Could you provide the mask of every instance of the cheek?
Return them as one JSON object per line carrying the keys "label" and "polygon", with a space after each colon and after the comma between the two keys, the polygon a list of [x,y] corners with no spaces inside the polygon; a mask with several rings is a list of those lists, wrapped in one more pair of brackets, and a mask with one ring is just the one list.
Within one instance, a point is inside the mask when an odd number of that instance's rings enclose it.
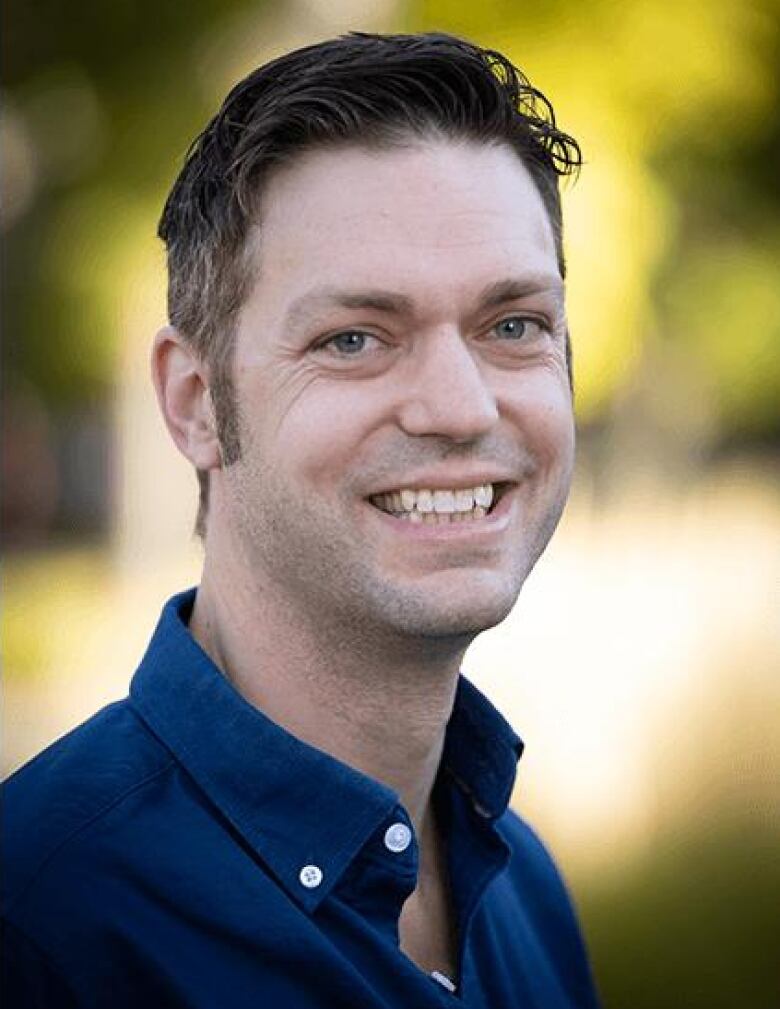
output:
{"label": "cheek", "polygon": [[314,380],[302,389],[296,390],[297,394],[277,415],[276,427],[273,435],[276,453],[280,453],[281,463],[286,466],[294,458],[303,474],[314,482],[331,485],[336,478],[355,471],[370,436],[380,419],[378,397],[367,390],[363,395],[344,383],[320,382]]}
{"label": "cheek", "polygon": [[573,463],[575,432],[572,400],[566,377],[544,372],[540,374],[523,375],[515,388],[505,398],[505,415],[517,428],[523,444],[542,468],[547,469],[559,468],[565,471],[570,469]]}
{"label": "cheek", "polygon": [[264,362],[245,366],[240,371],[241,388],[240,399],[242,434],[267,458],[274,458],[284,464],[309,454],[315,456],[326,446],[342,439],[352,426],[349,409],[342,391],[325,382],[314,368],[292,367],[286,362]]}

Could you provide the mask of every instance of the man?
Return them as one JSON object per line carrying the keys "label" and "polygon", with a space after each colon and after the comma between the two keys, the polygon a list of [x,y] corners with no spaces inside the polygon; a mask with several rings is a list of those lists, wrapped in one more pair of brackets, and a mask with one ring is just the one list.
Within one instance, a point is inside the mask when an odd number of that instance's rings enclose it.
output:
{"label": "man", "polygon": [[15,1004],[32,1006],[323,1007],[589,1007],[597,1004],[575,918],[552,861],[525,824],[507,809],[521,743],[494,708],[458,672],[474,635],[505,618],[559,520],[571,478],[574,442],[558,177],[580,163],[576,143],[556,129],[550,106],[503,57],[447,36],[385,37],[354,35],[287,55],[241,81],[194,145],[168,199],[159,230],[169,249],[170,322],[153,345],[153,375],[163,416],[175,443],[198,471],[205,559],[200,587],[170,600],[126,700],[103,711],[19,772],[7,786],[8,884],[4,902]]}

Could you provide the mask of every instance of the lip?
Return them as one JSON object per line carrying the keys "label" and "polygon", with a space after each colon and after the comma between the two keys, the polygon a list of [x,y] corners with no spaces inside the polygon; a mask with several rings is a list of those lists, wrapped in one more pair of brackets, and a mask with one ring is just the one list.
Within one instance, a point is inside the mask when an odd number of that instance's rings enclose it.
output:
{"label": "lip", "polygon": [[[509,527],[515,507],[515,494],[518,485],[513,482],[504,492],[490,513],[485,518],[443,525],[420,523],[413,523],[406,520],[399,519],[367,502],[365,502],[382,524],[396,533],[416,541],[439,541],[443,542],[464,541],[472,542],[501,535]],[[437,485],[437,489],[443,489],[441,485]]]}
{"label": "lip", "polygon": [[390,493],[406,489],[456,490],[476,487],[487,484],[515,484],[517,479],[516,474],[496,473],[473,471],[464,471],[458,474],[450,470],[446,473],[428,473],[414,474],[403,478],[398,482],[370,491],[366,497],[372,497],[385,493]]}

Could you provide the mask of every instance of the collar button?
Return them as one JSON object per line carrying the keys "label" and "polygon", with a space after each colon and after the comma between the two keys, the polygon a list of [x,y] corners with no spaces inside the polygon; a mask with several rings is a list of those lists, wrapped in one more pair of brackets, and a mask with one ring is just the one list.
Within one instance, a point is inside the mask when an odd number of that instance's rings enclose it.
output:
{"label": "collar button", "polygon": [[384,836],[384,843],[387,849],[394,853],[400,853],[406,850],[410,845],[412,838],[412,833],[409,827],[403,822],[397,822],[390,826],[387,830]]}

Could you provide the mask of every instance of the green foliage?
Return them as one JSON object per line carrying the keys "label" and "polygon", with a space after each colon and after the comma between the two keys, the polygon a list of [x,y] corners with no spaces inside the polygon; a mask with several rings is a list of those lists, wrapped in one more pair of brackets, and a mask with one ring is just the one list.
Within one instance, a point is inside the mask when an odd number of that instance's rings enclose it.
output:
{"label": "green foliage", "polygon": [[[115,381],[119,343],[124,334],[119,306],[124,296],[129,241],[153,237],[164,195],[190,140],[211,113],[220,98],[192,84],[197,75],[197,43],[247,3],[243,0],[194,0],[185,6],[136,0],[107,4],[92,0],[74,9],[60,3],[12,1],[4,7],[3,76],[8,99],[6,145],[12,169],[8,184],[20,192],[9,201],[13,209],[6,244],[4,325],[3,362],[6,371],[37,390],[54,410],[108,401]],[[261,13],[263,3],[251,5]]]}

